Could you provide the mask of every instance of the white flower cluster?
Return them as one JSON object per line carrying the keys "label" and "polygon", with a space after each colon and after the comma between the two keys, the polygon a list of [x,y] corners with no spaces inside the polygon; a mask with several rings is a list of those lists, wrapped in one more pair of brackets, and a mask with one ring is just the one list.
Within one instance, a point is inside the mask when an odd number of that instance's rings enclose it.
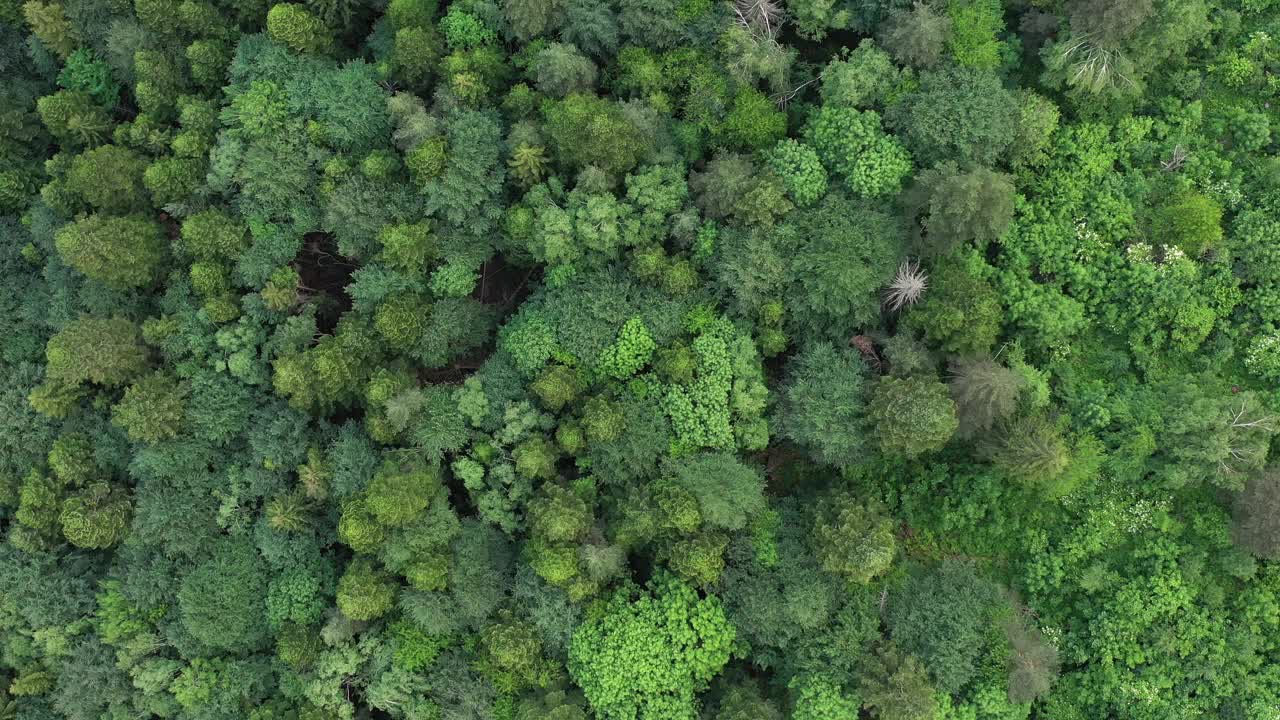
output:
{"label": "white flower cluster", "polygon": [[1121,526],[1128,533],[1135,534],[1153,527],[1155,518],[1160,514],[1167,513],[1171,508],[1172,504],[1171,497],[1157,500],[1141,498],[1121,508]]}
{"label": "white flower cluster", "polygon": [[1150,244],[1143,242],[1139,242],[1129,245],[1126,249],[1126,254],[1130,261],[1137,263],[1150,263],[1154,261],[1154,251]]}
{"label": "white flower cluster", "polygon": [[1280,364],[1280,334],[1271,334],[1255,338],[1249,347],[1244,360],[1244,364],[1249,371],[1261,377],[1271,379],[1280,369],[1276,366]]}
{"label": "white flower cluster", "polygon": [[1065,634],[1061,627],[1055,626],[1044,626],[1039,629],[1046,642],[1056,649],[1060,649],[1065,636]]}
{"label": "white flower cluster", "polygon": [[1104,250],[1104,244],[1100,234],[1088,226],[1087,218],[1079,218],[1076,222],[1076,260],[1083,263],[1089,263]]}
{"label": "white flower cluster", "polygon": [[1148,703],[1153,703],[1158,699],[1159,691],[1151,682],[1141,682],[1124,686],[1125,691],[1132,699]]}
{"label": "white flower cluster", "polygon": [[1204,189],[1206,193],[1217,197],[1230,207],[1237,207],[1244,199],[1244,195],[1241,189],[1234,184],[1226,180],[1220,180],[1205,185]]}
{"label": "white flower cluster", "polygon": [[[1168,512],[1172,506],[1172,497],[1168,496],[1156,499],[1140,497],[1132,490],[1114,488],[1106,492],[1106,497],[1100,502],[1087,509],[1084,520],[1087,525],[1102,531],[1120,531],[1130,534],[1136,534],[1154,527],[1154,522],[1159,515]],[[1097,488],[1080,488],[1061,500],[1068,507],[1090,502],[1097,493]]]}
{"label": "white flower cluster", "polygon": [[1169,263],[1187,258],[1186,257],[1185,253],[1179,248],[1175,246],[1163,245],[1162,247],[1164,262]]}

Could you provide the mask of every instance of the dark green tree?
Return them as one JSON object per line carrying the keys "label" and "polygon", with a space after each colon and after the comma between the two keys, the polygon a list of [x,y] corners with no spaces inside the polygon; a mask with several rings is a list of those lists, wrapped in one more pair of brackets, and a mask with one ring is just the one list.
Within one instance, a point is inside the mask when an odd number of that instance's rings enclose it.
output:
{"label": "dark green tree", "polygon": [[782,435],[808,449],[817,461],[835,465],[853,464],[865,453],[866,408],[869,391],[866,365],[856,351],[850,348],[838,349],[827,343],[816,343],[805,348],[792,360],[780,393],[779,430]]}
{"label": "dark green tree", "polygon": [[1000,598],[998,589],[991,581],[981,577],[970,563],[957,560],[947,560],[932,568],[917,568],[899,588],[890,591],[885,620],[892,641],[903,650],[921,659],[940,691],[955,692],[974,676],[983,646],[982,639],[987,632]]}
{"label": "dark green tree", "polygon": [[246,540],[226,538],[218,540],[202,559],[188,571],[182,579],[177,595],[179,613],[183,627],[195,638],[212,649],[230,652],[244,652],[259,649],[267,639],[264,600],[267,588],[266,568],[256,549]]}
{"label": "dark green tree", "polygon": [[976,243],[980,248],[1003,235],[1013,218],[1014,187],[1010,176],[981,167],[962,172],[953,163],[944,163],[920,174],[910,193],[909,205],[918,209],[921,232],[917,239],[918,251],[926,255],[945,255],[963,244]]}
{"label": "dark green tree", "polygon": [[1021,375],[988,357],[971,357],[959,359],[951,365],[948,383],[952,398],[956,401],[960,437],[964,438],[982,434],[1015,411],[1025,380]]}
{"label": "dark green tree", "polygon": [[959,67],[946,67],[941,69],[922,73],[918,90],[890,109],[886,116],[887,123],[900,133],[907,147],[920,165],[928,165],[947,160],[976,163],[989,166],[1001,158],[1015,136],[1019,114],[1017,100],[1002,84],[997,76],[988,71]]}

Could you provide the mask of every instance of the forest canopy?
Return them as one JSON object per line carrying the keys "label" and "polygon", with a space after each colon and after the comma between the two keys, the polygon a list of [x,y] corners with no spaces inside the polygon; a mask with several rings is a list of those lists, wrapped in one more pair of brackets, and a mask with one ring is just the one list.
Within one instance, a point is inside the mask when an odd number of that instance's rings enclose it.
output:
{"label": "forest canopy", "polygon": [[1268,720],[1280,700],[1280,0],[0,0],[0,720]]}

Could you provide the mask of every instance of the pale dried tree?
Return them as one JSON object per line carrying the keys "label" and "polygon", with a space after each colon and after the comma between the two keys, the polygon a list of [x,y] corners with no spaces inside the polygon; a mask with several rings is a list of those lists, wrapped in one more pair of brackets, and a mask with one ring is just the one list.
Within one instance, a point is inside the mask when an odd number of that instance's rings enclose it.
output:
{"label": "pale dried tree", "polygon": [[774,40],[780,31],[783,21],[783,10],[780,4],[774,0],[734,0],[732,5],[738,23],[762,39]]}
{"label": "pale dried tree", "polygon": [[896,312],[917,302],[928,287],[928,276],[914,261],[904,260],[900,265],[895,277],[886,290],[884,302],[891,311]]}

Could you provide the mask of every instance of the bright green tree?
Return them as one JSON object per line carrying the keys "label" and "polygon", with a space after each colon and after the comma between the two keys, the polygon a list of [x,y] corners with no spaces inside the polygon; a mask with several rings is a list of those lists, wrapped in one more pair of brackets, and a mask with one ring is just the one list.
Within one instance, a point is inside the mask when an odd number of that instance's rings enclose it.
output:
{"label": "bright green tree", "polygon": [[633,587],[619,589],[608,599],[593,607],[574,633],[569,652],[568,671],[582,689],[601,720],[636,719],[694,720],[697,715],[696,695],[726,664],[735,633],[715,595],[701,597],[693,587],[668,575],[660,574],[644,589]]}
{"label": "bright green tree", "polygon": [[337,589],[337,606],[345,616],[353,620],[364,621],[376,619],[387,613],[393,605],[396,597],[397,587],[390,575],[376,566],[372,560],[361,557],[352,561],[339,581]]}
{"label": "bright green tree", "polygon": [[1153,222],[1153,230],[1161,242],[1178,247],[1190,257],[1197,258],[1221,243],[1223,236],[1222,225],[1223,211],[1221,206],[1211,198],[1199,192],[1187,191],[1170,198],[1157,212]]}
{"label": "bright green tree", "polygon": [[125,429],[131,439],[151,443],[175,437],[183,430],[182,425],[189,388],[169,374],[162,372],[157,372],[138,380],[126,390],[121,400],[112,409],[113,421]]}

